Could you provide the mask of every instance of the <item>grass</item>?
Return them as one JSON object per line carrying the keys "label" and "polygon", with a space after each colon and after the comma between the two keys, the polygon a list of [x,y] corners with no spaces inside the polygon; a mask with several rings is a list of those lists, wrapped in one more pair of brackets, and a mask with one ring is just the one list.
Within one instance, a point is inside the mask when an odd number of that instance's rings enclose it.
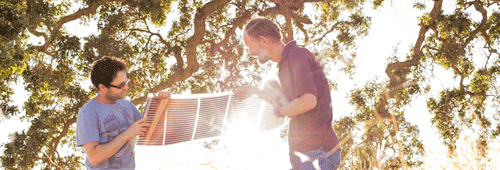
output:
{"label": "grass", "polygon": [[488,150],[486,156],[482,157],[479,153],[476,142],[473,138],[466,136],[460,138],[457,142],[456,154],[450,155],[446,152],[437,152],[432,150],[426,149],[426,157],[423,165],[416,169],[433,169],[450,170],[473,169],[482,169],[486,170],[499,169],[500,163],[499,156],[500,158],[500,139],[495,139],[491,140],[488,144]]}

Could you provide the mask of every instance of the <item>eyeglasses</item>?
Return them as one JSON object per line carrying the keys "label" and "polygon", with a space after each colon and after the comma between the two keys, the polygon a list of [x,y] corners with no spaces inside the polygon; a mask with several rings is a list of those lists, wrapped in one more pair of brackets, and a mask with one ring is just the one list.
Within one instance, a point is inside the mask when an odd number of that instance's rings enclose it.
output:
{"label": "eyeglasses", "polygon": [[126,81],[121,83],[117,86],[109,84],[108,87],[112,87],[116,88],[121,89],[127,85],[128,81],[129,80]]}

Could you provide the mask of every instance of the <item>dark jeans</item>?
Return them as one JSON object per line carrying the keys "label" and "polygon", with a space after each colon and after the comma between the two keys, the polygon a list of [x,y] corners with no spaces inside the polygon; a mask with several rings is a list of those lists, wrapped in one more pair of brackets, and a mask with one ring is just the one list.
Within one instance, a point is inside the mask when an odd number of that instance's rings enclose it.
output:
{"label": "dark jeans", "polygon": [[296,158],[294,163],[292,163],[292,169],[295,170],[316,170],[316,166],[317,167],[322,170],[335,170],[340,166],[341,160],[341,151],[340,149],[336,151],[328,157],[326,157],[326,152],[321,148],[319,149],[311,150],[304,153],[308,158],[309,156],[309,160],[305,161],[302,161],[300,157]]}

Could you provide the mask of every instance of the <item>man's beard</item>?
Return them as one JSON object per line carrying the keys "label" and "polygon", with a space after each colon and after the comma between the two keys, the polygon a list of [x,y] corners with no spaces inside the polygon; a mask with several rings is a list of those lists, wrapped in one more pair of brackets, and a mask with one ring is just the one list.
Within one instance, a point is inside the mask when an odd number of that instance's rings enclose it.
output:
{"label": "man's beard", "polygon": [[260,56],[259,54],[258,59],[258,60],[260,64],[264,64],[270,60],[271,59],[267,56]]}
{"label": "man's beard", "polygon": [[260,64],[264,64],[270,60],[270,52],[264,49],[262,49],[259,45],[259,50],[257,55],[258,57],[258,59]]}
{"label": "man's beard", "polygon": [[105,95],[106,99],[107,99],[111,101],[116,101],[124,98],[125,96],[121,93],[115,94],[109,93]]}

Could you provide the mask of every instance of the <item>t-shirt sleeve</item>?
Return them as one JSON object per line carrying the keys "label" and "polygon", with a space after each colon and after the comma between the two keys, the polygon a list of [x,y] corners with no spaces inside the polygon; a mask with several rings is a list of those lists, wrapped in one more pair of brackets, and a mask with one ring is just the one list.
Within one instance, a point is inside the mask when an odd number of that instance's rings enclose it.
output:
{"label": "t-shirt sleeve", "polygon": [[134,111],[133,112],[134,122],[135,122],[143,118],[143,115],[132,102],[128,102],[129,104],[130,109]]}
{"label": "t-shirt sleeve", "polygon": [[80,109],[77,119],[76,134],[76,138],[77,146],[79,147],[83,145],[84,144],[96,141],[99,141],[99,133],[98,120],[96,112],[92,109],[88,107],[85,106]]}
{"label": "t-shirt sleeve", "polygon": [[310,93],[316,96],[317,96],[317,90],[315,85],[314,76],[313,72],[309,62],[307,54],[309,53],[303,49],[298,49],[289,56],[290,67],[292,71],[293,79],[297,96],[294,97],[299,97],[303,94],[308,93]]}

